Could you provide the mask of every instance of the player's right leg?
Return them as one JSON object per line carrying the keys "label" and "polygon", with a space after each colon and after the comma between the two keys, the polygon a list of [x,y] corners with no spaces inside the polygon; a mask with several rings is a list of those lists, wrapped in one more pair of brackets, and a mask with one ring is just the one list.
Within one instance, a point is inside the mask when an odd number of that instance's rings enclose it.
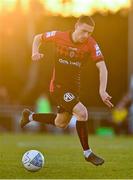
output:
{"label": "player's right leg", "polygon": [[92,163],[92,164],[97,165],[95,166],[102,165],[104,162],[104,160],[93,153],[89,146],[88,141],[88,112],[85,106],[80,102],[78,104],[77,103],[73,109],[73,113],[77,118],[76,124],[76,128],[80,141],[81,144],[84,152],[83,151],[85,159],[85,160]]}
{"label": "player's right leg", "polygon": [[28,109],[24,109],[22,113],[22,118],[21,116],[20,124],[21,128],[25,127],[30,121],[36,121],[42,123],[55,125],[55,122],[56,114],[52,113],[45,113],[47,114],[43,113],[35,113],[31,111]]}

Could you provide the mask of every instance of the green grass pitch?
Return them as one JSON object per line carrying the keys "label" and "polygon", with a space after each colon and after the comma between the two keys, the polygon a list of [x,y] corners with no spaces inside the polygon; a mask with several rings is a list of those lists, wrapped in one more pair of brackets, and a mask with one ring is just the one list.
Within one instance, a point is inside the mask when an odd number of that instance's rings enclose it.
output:
{"label": "green grass pitch", "polygon": [[[90,136],[90,141],[91,147],[93,151],[101,156],[105,158],[105,164],[101,166],[96,167],[85,161],[82,154],[82,150],[77,135],[56,135],[34,134],[0,134],[0,178],[3,179],[50,179],[107,179],[133,179],[133,137],[122,137],[124,136],[116,137],[108,137]],[[41,151],[45,156],[46,163],[44,167],[40,171],[36,172],[29,172],[23,168],[21,161],[22,156],[24,152],[31,149],[36,149]]]}

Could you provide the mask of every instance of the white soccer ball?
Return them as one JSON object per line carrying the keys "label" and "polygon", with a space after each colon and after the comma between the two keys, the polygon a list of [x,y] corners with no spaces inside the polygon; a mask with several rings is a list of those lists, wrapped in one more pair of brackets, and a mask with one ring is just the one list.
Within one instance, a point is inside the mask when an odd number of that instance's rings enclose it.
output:
{"label": "white soccer ball", "polygon": [[22,158],[22,162],[25,168],[29,171],[30,171],[34,172],[39,170],[44,166],[44,162],[45,163],[43,154],[37,150],[30,150],[28,151],[24,154]]}

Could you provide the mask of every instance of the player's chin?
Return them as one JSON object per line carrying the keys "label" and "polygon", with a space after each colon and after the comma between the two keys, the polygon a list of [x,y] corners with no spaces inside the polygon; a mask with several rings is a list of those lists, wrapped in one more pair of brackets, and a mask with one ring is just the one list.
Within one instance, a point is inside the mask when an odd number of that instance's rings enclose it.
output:
{"label": "player's chin", "polygon": [[81,40],[80,38],[80,43],[84,43],[87,39],[83,38]]}

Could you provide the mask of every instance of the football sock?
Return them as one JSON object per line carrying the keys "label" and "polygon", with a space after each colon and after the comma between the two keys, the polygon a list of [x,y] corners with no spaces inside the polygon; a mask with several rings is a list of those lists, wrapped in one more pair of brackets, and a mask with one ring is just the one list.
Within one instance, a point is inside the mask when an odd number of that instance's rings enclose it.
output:
{"label": "football sock", "polygon": [[33,121],[33,116],[34,112],[32,112],[29,116],[29,121]]}
{"label": "football sock", "polygon": [[52,113],[45,113],[47,114],[43,113],[35,113],[31,114],[31,117],[29,115],[29,121],[31,118],[32,116],[32,120],[43,123],[48,124],[56,125],[55,124],[55,122],[56,114]]}
{"label": "football sock", "polygon": [[79,136],[80,142],[84,151],[91,149],[89,148],[88,139],[88,121],[78,121],[77,119],[76,124],[76,128],[78,136]]}
{"label": "football sock", "polygon": [[92,151],[93,150],[89,149],[85,151],[84,150],[84,155],[87,159],[89,156],[92,152]]}

